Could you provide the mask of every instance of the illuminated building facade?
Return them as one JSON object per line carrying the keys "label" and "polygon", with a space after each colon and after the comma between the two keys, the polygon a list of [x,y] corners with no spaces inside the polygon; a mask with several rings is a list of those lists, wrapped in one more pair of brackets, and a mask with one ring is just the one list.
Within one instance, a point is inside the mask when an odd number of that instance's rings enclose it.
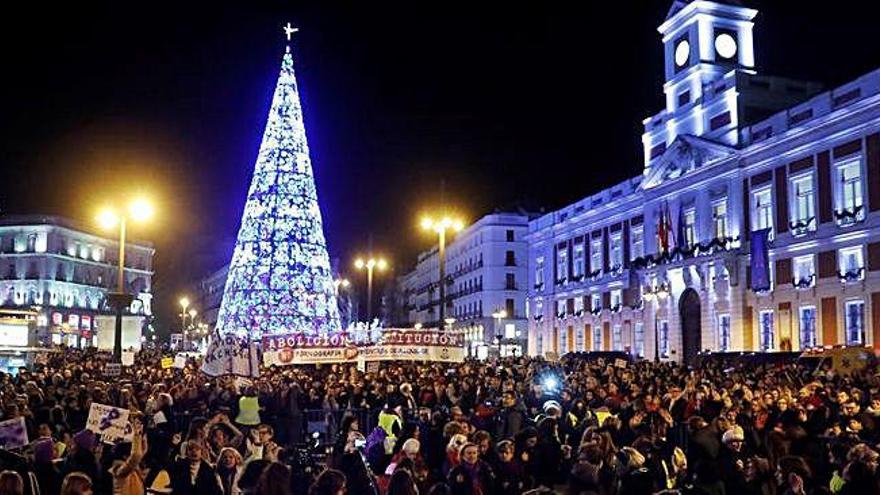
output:
{"label": "illuminated building facade", "polygon": [[[525,310],[528,247],[525,238],[528,231],[529,215],[518,213],[494,213],[485,216],[456,235],[447,247],[446,255],[447,287],[445,316],[454,320],[451,329],[463,331],[472,355],[486,355],[491,352],[522,355],[527,329],[527,322]],[[426,327],[437,327],[440,301],[438,288],[439,266],[437,246],[419,255],[416,268],[398,279],[398,291],[402,298],[403,320],[400,325],[420,324]]]}
{"label": "illuminated building facade", "polygon": [[[97,345],[108,348],[113,346],[114,314],[106,301],[107,292],[116,290],[118,257],[118,242],[89,232],[71,221],[60,217],[29,215],[0,217],[0,309],[35,311],[36,342],[44,344],[54,343],[75,346]],[[139,347],[142,328],[152,314],[152,260],[155,250],[149,243],[127,241],[124,278],[127,291],[136,296],[124,319],[124,347]],[[9,345],[0,341],[0,346]]]}
{"label": "illuminated building facade", "polygon": [[689,360],[700,351],[773,351],[842,344],[880,346],[880,69],[824,93],[814,84],[756,74],[752,32],[755,11],[730,2],[676,1],[659,29],[664,47],[666,108],[644,121],[644,174],[532,221],[529,227],[529,352],[533,354],[587,350],[624,350],[650,359]]}

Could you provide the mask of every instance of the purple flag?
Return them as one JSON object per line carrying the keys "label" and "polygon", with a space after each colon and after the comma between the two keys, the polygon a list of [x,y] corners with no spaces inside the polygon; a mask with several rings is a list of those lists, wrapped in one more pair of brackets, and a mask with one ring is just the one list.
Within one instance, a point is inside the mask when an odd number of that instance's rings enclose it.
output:
{"label": "purple flag", "polygon": [[769,290],[771,288],[770,279],[769,248],[769,238],[770,228],[751,232],[751,290],[757,292]]}

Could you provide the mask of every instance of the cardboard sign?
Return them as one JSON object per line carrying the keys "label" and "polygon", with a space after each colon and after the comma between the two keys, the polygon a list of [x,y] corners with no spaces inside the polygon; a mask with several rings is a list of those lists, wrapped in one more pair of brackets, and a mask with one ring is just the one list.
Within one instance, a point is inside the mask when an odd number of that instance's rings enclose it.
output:
{"label": "cardboard sign", "polygon": [[366,372],[368,373],[372,373],[374,374],[379,372],[380,365],[380,361],[372,361],[368,363],[367,362]]}
{"label": "cardboard sign", "polygon": [[186,355],[182,354],[177,354],[174,359],[173,367],[176,368],[181,369],[185,368],[186,364]]}
{"label": "cardboard sign", "polygon": [[132,351],[123,351],[121,355],[121,362],[123,366],[132,366],[134,363],[135,353]]}
{"label": "cardboard sign", "polygon": [[161,360],[161,368],[163,369],[167,369],[172,367],[174,363],[174,358],[170,357],[163,357]]}
{"label": "cardboard sign", "polygon": [[624,359],[620,358],[616,358],[614,364],[615,367],[620,368],[626,368],[627,366],[627,361]]}
{"label": "cardboard sign", "polygon": [[114,443],[119,442],[131,442],[133,435],[133,430],[129,420],[129,410],[96,403],[92,403],[87,421],[86,428],[101,437],[102,441]]}
{"label": "cardboard sign", "polygon": [[363,356],[359,356],[357,360],[357,370],[362,373],[366,372],[366,361],[364,357]]}
{"label": "cardboard sign", "polygon": [[0,422],[0,446],[4,449],[12,449],[22,447],[28,444],[29,442],[25,421],[23,417],[12,419]]}
{"label": "cardboard sign", "polygon": [[119,363],[106,363],[104,370],[104,375],[107,377],[116,377],[120,376],[121,372],[122,365]]}

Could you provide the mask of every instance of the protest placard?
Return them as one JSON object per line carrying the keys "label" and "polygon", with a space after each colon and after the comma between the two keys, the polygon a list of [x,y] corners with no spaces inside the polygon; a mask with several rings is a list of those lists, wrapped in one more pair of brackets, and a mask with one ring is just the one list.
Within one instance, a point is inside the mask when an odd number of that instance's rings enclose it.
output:
{"label": "protest placard", "polygon": [[628,363],[625,359],[620,358],[616,358],[614,364],[615,367],[620,368],[626,368]]}
{"label": "protest placard", "polygon": [[16,418],[0,422],[0,446],[4,449],[13,449],[27,445],[29,441],[25,421],[23,417]]}
{"label": "protest placard", "polygon": [[184,354],[177,354],[174,359],[173,367],[176,368],[181,369],[185,368],[186,364],[186,355]]}
{"label": "protest placard", "polygon": [[161,360],[161,368],[163,369],[167,369],[172,367],[174,363],[174,358],[170,357],[163,357]]}
{"label": "protest placard", "polygon": [[121,373],[121,369],[122,365],[119,363],[107,363],[104,369],[104,373],[105,377],[118,377]]}
{"label": "protest placard", "polygon": [[92,403],[87,421],[86,428],[91,431],[100,436],[102,441],[111,443],[122,442],[131,442],[133,435],[133,430],[129,420],[129,410],[96,403]]}
{"label": "protest placard", "polygon": [[121,355],[121,362],[123,366],[132,366],[134,363],[135,353],[132,351],[123,351]]}

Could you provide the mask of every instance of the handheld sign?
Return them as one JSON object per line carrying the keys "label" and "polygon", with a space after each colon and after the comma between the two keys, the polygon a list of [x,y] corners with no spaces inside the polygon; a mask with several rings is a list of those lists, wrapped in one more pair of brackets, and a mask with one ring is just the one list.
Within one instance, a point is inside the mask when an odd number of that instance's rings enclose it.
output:
{"label": "handheld sign", "polygon": [[131,351],[123,351],[121,355],[121,362],[123,366],[132,366],[134,363],[135,352]]}
{"label": "handheld sign", "polygon": [[176,368],[180,369],[184,369],[186,365],[186,355],[182,354],[177,354],[174,359],[173,367]]}
{"label": "handheld sign", "polygon": [[123,366],[119,363],[106,363],[104,370],[104,375],[107,377],[118,377],[121,373],[121,368]]}
{"label": "handheld sign", "polygon": [[626,360],[621,358],[617,358],[614,363],[615,367],[620,368],[626,368],[627,364]]}
{"label": "handheld sign", "polygon": [[24,418],[20,417],[0,422],[0,447],[7,449],[12,449],[22,447],[29,443],[27,431]]}
{"label": "handheld sign", "polygon": [[129,410],[96,403],[92,403],[87,421],[86,428],[91,431],[100,436],[103,441],[112,443],[121,442],[132,442],[133,430],[129,420]]}
{"label": "handheld sign", "polygon": [[174,363],[174,358],[170,357],[163,357],[161,360],[161,368],[163,369],[167,369],[172,367]]}

